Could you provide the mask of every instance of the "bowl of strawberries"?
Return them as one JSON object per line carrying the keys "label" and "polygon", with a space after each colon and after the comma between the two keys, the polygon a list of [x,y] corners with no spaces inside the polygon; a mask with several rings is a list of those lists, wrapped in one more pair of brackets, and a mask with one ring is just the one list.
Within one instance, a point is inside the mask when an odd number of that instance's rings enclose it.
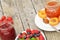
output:
{"label": "bowl of strawberries", "polygon": [[34,30],[28,29],[27,30],[22,32],[23,33],[18,34],[15,40],[46,40],[46,38],[43,32],[35,29]]}

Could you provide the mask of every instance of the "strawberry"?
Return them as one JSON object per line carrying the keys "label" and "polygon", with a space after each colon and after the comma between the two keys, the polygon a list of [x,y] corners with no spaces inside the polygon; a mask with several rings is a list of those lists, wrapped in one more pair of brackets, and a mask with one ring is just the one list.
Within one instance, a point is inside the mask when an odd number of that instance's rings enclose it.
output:
{"label": "strawberry", "polygon": [[2,16],[1,20],[4,21],[6,18],[6,16]]}
{"label": "strawberry", "polygon": [[39,38],[40,40],[44,40],[44,38],[42,34],[40,34]]}
{"label": "strawberry", "polygon": [[37,30],[36,30],[33,31],[37,34],[41,32]]}
{"label": "strawberry", "polygon": [[21,36],[20,34],[18,38],[23,38],[22,34]]}
{"label": "strawberry", "polygon": [[10,17],[6,18],[10,21],[13,20],[12,17]]}
{"label": "strawberry", "polygon": [[27,38],[31,37],[29,36],[31,35],[27,35]]}
{"label": "strawberry", "polygon": [[34,30],[33,31],[32,29],[31,34],[34,34]]}
{"label": "strawberry", "polygon": [[27,29],[26,32],[31,32],[31,30],[29,29]]}
{"label": "strawberry", "polygon": [[13,20],[12,17],[8,17],[7,20],[13,24]]}
{"label": "strawberry", "polygon": [[41,31],[36,30],[32,30],[31,33],[34,34],[35,33],[37,34]]}

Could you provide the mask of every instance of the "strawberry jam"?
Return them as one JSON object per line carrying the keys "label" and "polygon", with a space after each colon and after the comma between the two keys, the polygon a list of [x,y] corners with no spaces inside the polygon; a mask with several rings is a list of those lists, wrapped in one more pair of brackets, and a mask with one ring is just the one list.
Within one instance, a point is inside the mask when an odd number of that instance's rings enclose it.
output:
{"label": "strawberry jam", "polygon": [[14,29],[13,26],[9,25],[11,24],[6,23],[2,25],[0,25],[0,36],[2,40],[15,40],[16,34]]}

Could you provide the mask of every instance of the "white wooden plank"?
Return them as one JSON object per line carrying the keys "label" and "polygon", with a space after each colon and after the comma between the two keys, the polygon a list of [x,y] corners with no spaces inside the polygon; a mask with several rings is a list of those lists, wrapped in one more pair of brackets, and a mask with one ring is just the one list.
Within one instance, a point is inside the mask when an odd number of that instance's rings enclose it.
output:
{"label": "white wooden plank", "polygon": [[16,0],[16,5],[19,11],[20,16],[22,20],[23,26],[24,24],[24,29],[29,28],[26,20],[26,15],[23,10],[24,10],[23,7],[23,5],[22,0]]}
{"label": "white wooden plank", "polygon": [[3,13],[2,7],[1,4],[1,0],[0,3],[0,19],[2,17]]}
{"label": "white wooden plank", "polygon": [[15,0],[18,2],[17,5],[17,6],[19,10],[22,21],[25,29],[29,28],[30,27],[32,29],[38,29],[35,24],[34,22],[35,14],[36,16],[35,10],[34,10],[32,5],[31,0]]}
{"label": "white wooden plank", "polygon": [[35,24],[34,23],[35,16],[36,14],[33,8],[32,4],[30,0],[22,0],[23,5],[24,9],[23,7],[24,10],[23,10],[26,15],[27,21],[30,27],[30,28],[35,29],[37,29]]}
{"label": "white wooden plank", "polygon": [[60,33],[54,32],[45,32],[45,34],[47,38],[47,40],[60,40]]}
{"label": "white wooden plank", "polygon": [[[1,0],[0,2],[0,19],[3,15],[3,12],[1,4]],[[0,39],[1,40],[1,36]]]}
{"label": "white wooden plank", "polygon": [[44,8],[44,0],[31,0],[32,4],[34,7],[36,11],[36,12],[41,9]]}

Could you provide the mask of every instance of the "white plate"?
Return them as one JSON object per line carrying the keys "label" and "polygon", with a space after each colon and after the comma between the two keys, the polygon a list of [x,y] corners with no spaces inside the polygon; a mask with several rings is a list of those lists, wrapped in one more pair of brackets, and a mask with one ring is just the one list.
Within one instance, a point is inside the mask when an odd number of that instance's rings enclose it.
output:
{"label": "white plate", "polygon": [[[42,19],[43,18],[40,18],[37,14],[35,17],[35,24],[41,29],[47,31],[55,31],[55,30],[51,25],[47,24],[44,23]],[[55,26],[59,31],[60,28],[60,22],[59,24]]]}
{"label": "white plate", "polygon": [[[46,38],[43,32],[41,31],[40,31],[44,38],[46,40]],[[17,40],[19,35],[20,34],[18,34],[15,40]],[[24,30],[24,32],[25,32],[25,31]]]}

